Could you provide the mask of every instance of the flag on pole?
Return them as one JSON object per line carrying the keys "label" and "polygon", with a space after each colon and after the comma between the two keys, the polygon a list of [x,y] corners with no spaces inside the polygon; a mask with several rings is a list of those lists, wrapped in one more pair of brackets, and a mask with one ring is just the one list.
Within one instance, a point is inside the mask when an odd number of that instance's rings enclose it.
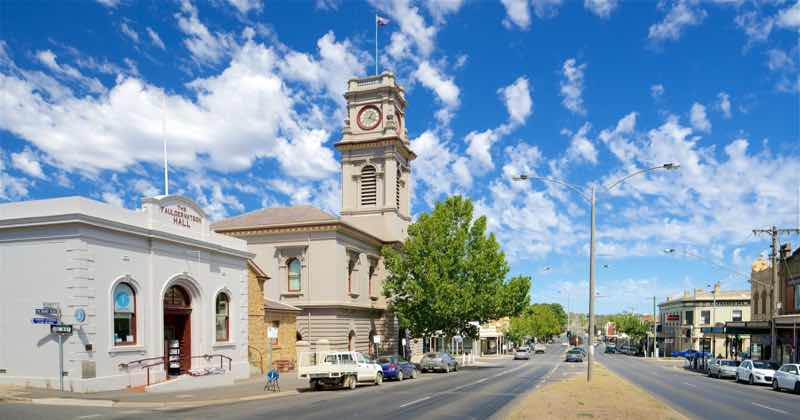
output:
{"label": "flag on pole", "polygon": [[384,26],[390,23],[390,20],[388,19],[383,18],[378,15],[376,15],[376,24],[379,26]]}

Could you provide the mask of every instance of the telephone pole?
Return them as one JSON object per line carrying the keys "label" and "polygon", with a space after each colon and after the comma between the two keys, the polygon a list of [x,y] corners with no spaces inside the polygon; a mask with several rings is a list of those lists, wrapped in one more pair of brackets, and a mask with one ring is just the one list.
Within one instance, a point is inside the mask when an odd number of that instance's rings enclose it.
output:
{"label": "telephone pole", "polygon": [[774,317],[779,315],[782,304],[779,278],[778,273],[779,247],[778,249],[779,235],[784,234],[800,234],[800,229],[790,228],[780,229],[773,226],[769,229],[753,229],[753,235],[766,234],[771,236],[771,252],[772,274],[773,308],[771,308],[773,312],[771,326],[771,351],[770,359],[774,360],[777,348],[777,337]]}

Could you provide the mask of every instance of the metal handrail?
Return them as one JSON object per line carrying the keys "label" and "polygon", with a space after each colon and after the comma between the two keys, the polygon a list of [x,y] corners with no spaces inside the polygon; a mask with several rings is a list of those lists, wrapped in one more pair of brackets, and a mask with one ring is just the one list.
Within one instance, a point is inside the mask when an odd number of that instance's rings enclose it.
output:
{"label": "metal handrail", "polygon": [[120,363],[118,367],[126,369],[130,367],[130,365],[136,364],[140,364],[140,365],[144,362],[160,359],[163,359],[163,356],[159,356],[157,357],[153,357],[141,359],[136,360],[125,363]]}
{"label": "metal handrail", "polygon": [[197,358],[204,358],[208,360],[215,357],[219,357],[220,359],[220,369],[224,368],[223,363],[223,359],[227,359],[229,365],[228,368],[229,371],[232,371],[232,358],[229,357],[222,354],[206,354],[202,355],[196,356],[191,356],[192,359]]}
{"label": "metal handrail", "polygon": [[[253,349],[259,356],[259,360],[260,370],[263,375],[264,372],[263,359],[263,355],[261,351],[255,347],[251,345],[248,345],[248,350]],[[248,358],[249,360],[249,355]]]}

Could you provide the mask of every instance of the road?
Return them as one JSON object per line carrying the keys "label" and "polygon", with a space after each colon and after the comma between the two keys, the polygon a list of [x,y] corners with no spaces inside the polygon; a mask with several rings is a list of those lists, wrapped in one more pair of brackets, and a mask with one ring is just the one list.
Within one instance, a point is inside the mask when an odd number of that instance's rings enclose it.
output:
{"label": "road", "polygon": [[627,380],[641,387],[688,417],[695,419],[795,419],[800,418],[800,395],[783,392],[779,393],[766,386],[753,386],[737,383],[733,380],[710,378],[704,375],[671,365],[630,356],[615,354],[598,354],[597,360]]}
{"label": "road", "polygon": [[18,404],[0,405],[0,418],[48,418],[47,413],[58,413],[58,418],[83,420],[112,418],[116,420],[129,419],[259,419],[333,419],[366,418],[374,419],[401,418],[445,419],[449,418],[470,419],[502,418],[502,409],[507,409],[514,399],[544,382],[560,379],[572,372],[576,373],[585,369],[585,364],[564,365],[563,350],[559,345],[551,345],[545,354],[537,354],[529,361],[515,361],[507,359],[492,360],[479,367],[464,369],[448,374],[424,374],[419,379],[400,382],[386,382],[379,386],[363,385],[354,391],[340,390],[302,393],[266,400],[179,410],[128,410],[81,407],[47,407]]}

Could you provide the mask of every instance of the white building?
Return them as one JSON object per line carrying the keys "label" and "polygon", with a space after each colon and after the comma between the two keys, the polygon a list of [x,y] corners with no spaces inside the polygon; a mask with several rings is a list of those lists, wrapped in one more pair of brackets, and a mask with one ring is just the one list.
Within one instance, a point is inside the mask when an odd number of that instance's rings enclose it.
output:
{"label": "white building", "polygon": [[[64,341],[64,390],[83,392],[116,389],[147,384],[149,364],[149,383],[162,382],[167,375],[165,363],[172,368],[171,376],[213,366],[223,366],[224,374],[213,376],[227,382],[248,376],[247,346],[247,260],[252,257],[244,241],[212,232],[205,214],[195,203],[179,195],[145,199],[141,209],[129,210],[83,198],[74,197],[13,203],[0,205],[0,383],[58,388],[59,357],[57,339],[46,324],[33,324],[32,317],[48,318],[42,308],[60,308],[61,323],[74,325],[74,333]],[[171,346],[174,360],[164,360]],[[171,384],[187,381],[185,376]]]}

